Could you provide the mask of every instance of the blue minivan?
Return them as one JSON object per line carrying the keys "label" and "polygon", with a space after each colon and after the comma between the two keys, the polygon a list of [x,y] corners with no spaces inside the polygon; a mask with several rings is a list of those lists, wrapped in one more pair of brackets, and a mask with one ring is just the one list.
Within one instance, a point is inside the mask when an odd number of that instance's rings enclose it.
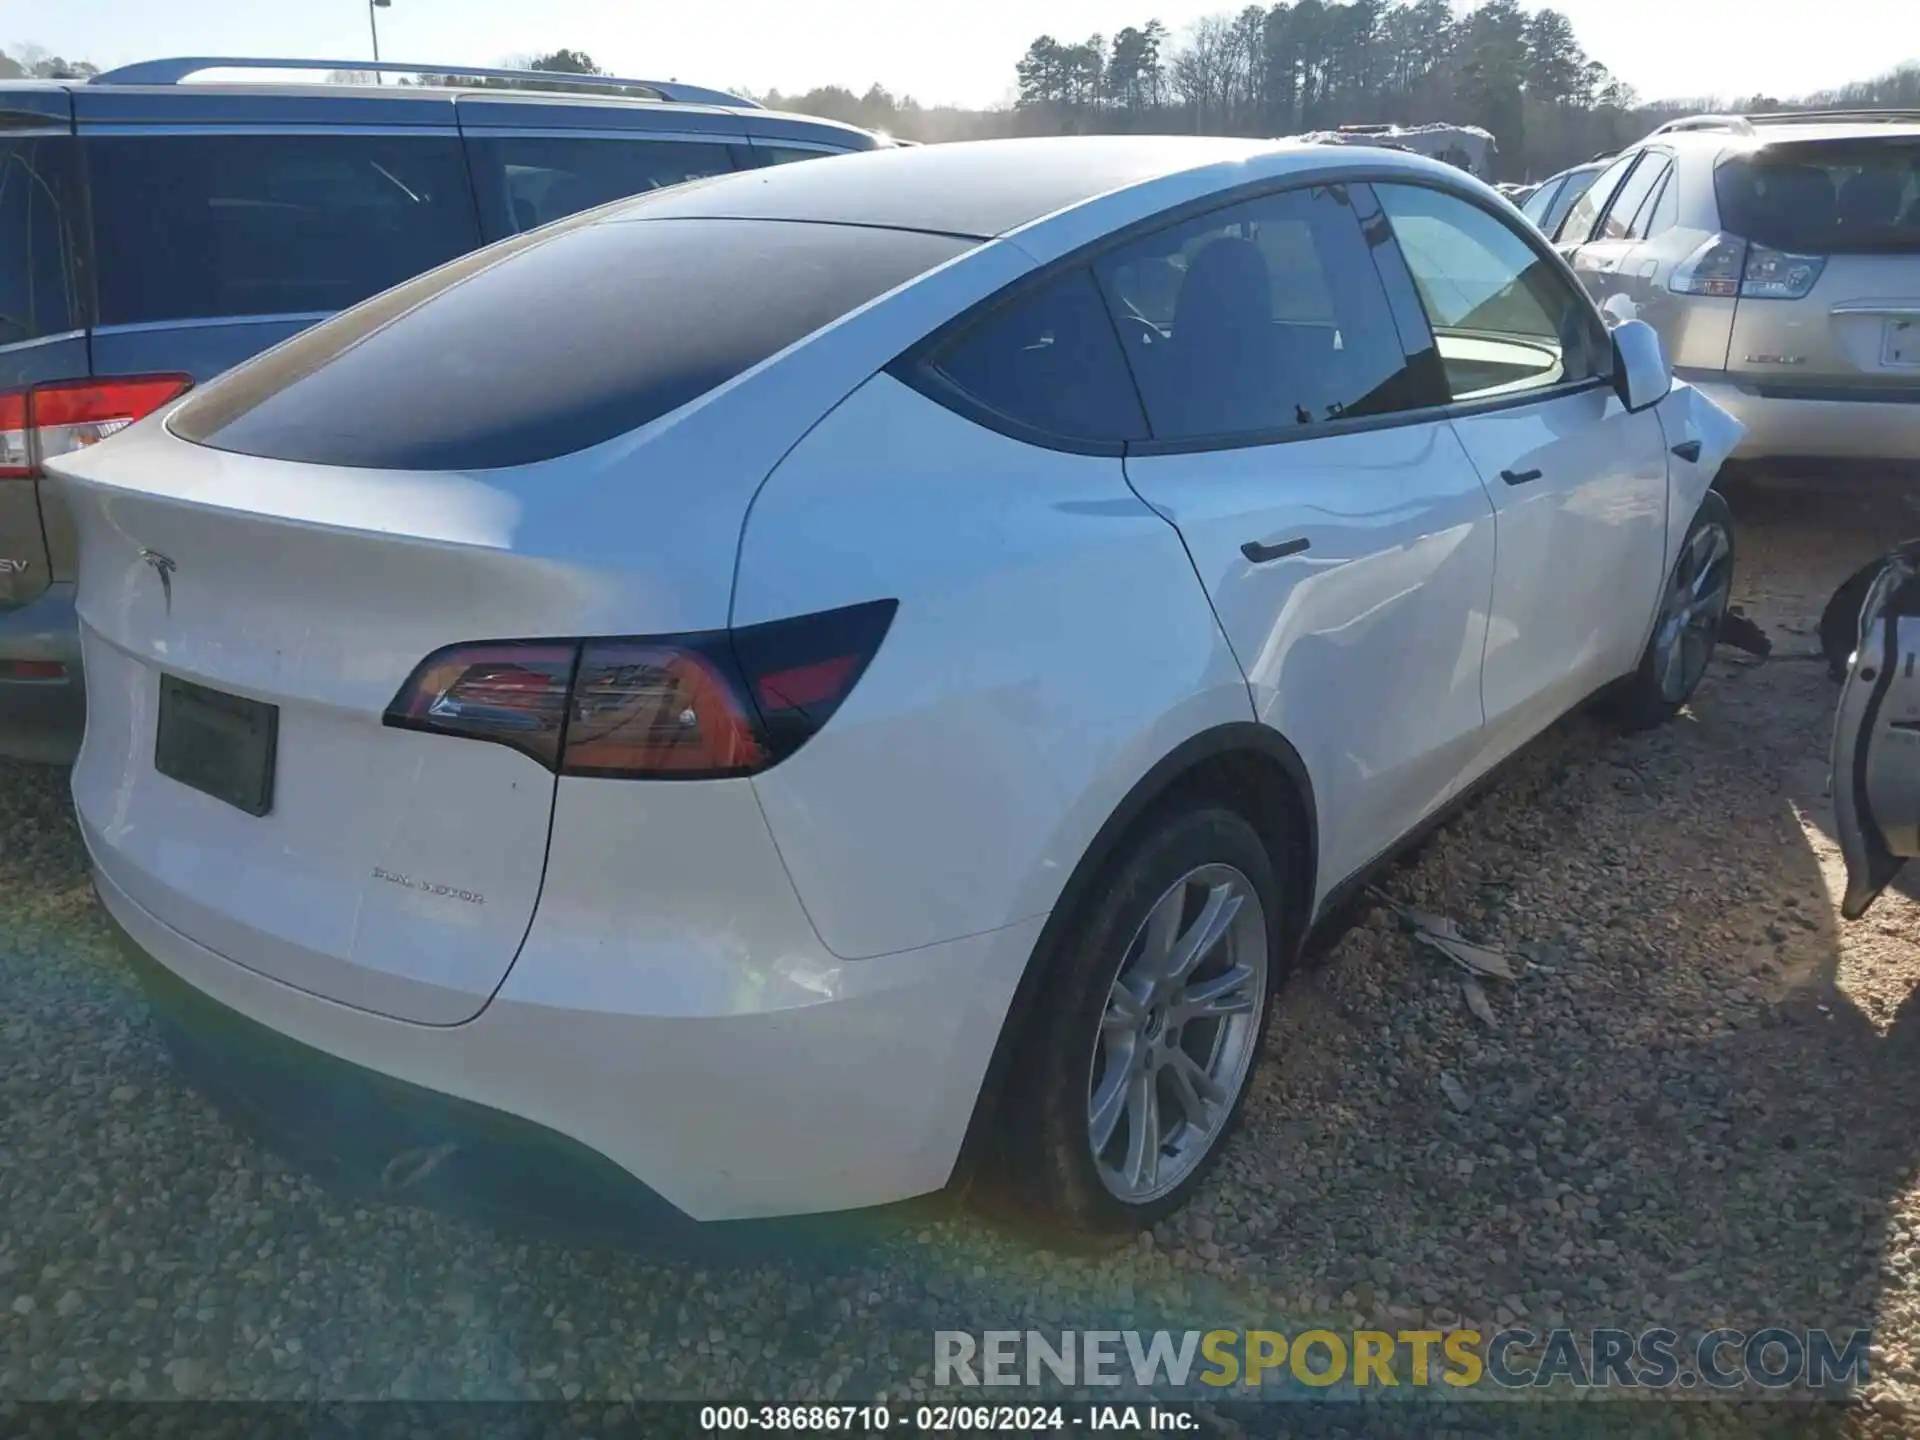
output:
{"label": "blue minivan", "polygon": [[[0,756],[60,763],[72,759],[83,731],[84,701],[73,606],[74,538],[56,500],[37,483],[42,459],[105,437],[180,393],[332,313],[473,249],[606,201],[714,174],[897,143],[837,122],[772,112],[741,96],[673,82],[450,67],[327,61],[193,58],[144,62],[79,81],[0,81]],[[238,70],[400,73],[400,83],[188,83],[191,77]]]}

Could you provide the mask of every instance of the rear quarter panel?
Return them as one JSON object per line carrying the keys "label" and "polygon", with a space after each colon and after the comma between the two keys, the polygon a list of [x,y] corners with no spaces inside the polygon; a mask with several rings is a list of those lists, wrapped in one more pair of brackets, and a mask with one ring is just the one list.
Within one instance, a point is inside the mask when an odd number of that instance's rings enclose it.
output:
{"label": "rear quarter panel", "polygon": [[821,423],[767,481],[746,524],[733,620],[738,626],[878,598],[899,598],[900,610],[873,664],[826,728],[795,755],[754,782],[777,843],[821,940],[841,958],[869,957],[1006,926],[1050,909],[1095,833],[1142,775],[1189,734],[1253,717],[1248,692],[1175,530],[1129,490],[1118,457],[1067,454],[1027,445],[970,422],[885,374],[874,377]]}

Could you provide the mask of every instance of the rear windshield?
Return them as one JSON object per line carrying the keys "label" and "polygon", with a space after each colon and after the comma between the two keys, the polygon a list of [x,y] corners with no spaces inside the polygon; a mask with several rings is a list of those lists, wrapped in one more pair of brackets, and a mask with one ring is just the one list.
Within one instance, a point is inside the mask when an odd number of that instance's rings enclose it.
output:
{"label": "rear windshield", "polygon": [[346,307],[480,245],[481,236],[463,151],[454,135],[282,135],[100,136],[86,140],[101,323],[109,325],[191,319],[325,313]]}
{"label": "rear windshield", "polygon": [[970,248],[974,241],[913,231],[796,222],[698,219],[604,221],[589,216],[477,253],[295,338],[209,387],[172,417],[175,434],[218,449],[325,465],[422,470],[495,468],[530,463],[574,452],[637,428],[700,396],[882,293]]}
{"label": "rear windshield", "polygon": [[1716,187],[1723,229],[1759,244],[1790,252],[1823,255],[1838,253],[1920,252],[1920,137],[1783,145],[1725,160],[1716,170]]}
{"label": "rear windshield", "polygon": [[79,210],[70,137],[0,138],[0,346],[67,332],[82,324],[75,280],[74,247]]}

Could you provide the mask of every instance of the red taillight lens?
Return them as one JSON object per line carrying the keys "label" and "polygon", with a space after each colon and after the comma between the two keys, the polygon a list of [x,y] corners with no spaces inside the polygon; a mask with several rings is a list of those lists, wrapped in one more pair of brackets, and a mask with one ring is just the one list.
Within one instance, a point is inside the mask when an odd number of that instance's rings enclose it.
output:
{"label": "red taillight lens", "polygon": [[606,778],[697,779],[756,774],[792,754],[825,723],[860,678],[889,628],[898,603],[889,600],[741,629],[654,638],[617,638],[551,642],[495,642],[447,647],[424,660],[387,709],[384,722],[391,726],[507,744],[562,774]]}
{"label": "red taillight lens", "polygon": [[575,643],[504,643],[451,646],[426,658],[389,707],[384,720],[388,725],[501,743],[522,751],[549,769],[556,766],[578,648]]}
{"label": "red taillight lens", "polygon": [[87,448],[137,421],[191,388],[191,378],[181,374],[53,383],[0,394],[0,478],[32,478],[47,458]]}

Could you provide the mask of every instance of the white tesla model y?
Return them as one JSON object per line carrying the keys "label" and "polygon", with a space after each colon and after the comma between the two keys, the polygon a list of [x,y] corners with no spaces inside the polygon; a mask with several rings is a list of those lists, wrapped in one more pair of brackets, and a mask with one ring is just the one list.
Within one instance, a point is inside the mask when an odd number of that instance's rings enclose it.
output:
{"label": "white tesla model y", "polygon": [[1043,1212],[1082,1228],[1143,1226],[1192,1192],[1241,1108],[1273,993],[1307,932],[1361,876],[1562,713],[1602,693],[1635,725],[1674,714],[1706,669],[1729,590],[1732,526],[1710,481],[1739,427],[1670,376],[1650,329],[1607,326],[1552,248],[1489,189],[1456,169],[1403,153],[1230,140],[1107,137],[901,148],[702,180],[580,215],[454,262],[312,329],[95,448],[52,461],[78,528],[89,724],[72,784],[100,895],[121,930],[203,1009],[314,1064],[288,1106],[304,1136],[345,1115],[348,1149],[416,1106],[404,1148],[359,1157],[413,1179],[495,1124],[552,1137],[696,1222],[839,1211],[933,1192],[989,1151]]}

